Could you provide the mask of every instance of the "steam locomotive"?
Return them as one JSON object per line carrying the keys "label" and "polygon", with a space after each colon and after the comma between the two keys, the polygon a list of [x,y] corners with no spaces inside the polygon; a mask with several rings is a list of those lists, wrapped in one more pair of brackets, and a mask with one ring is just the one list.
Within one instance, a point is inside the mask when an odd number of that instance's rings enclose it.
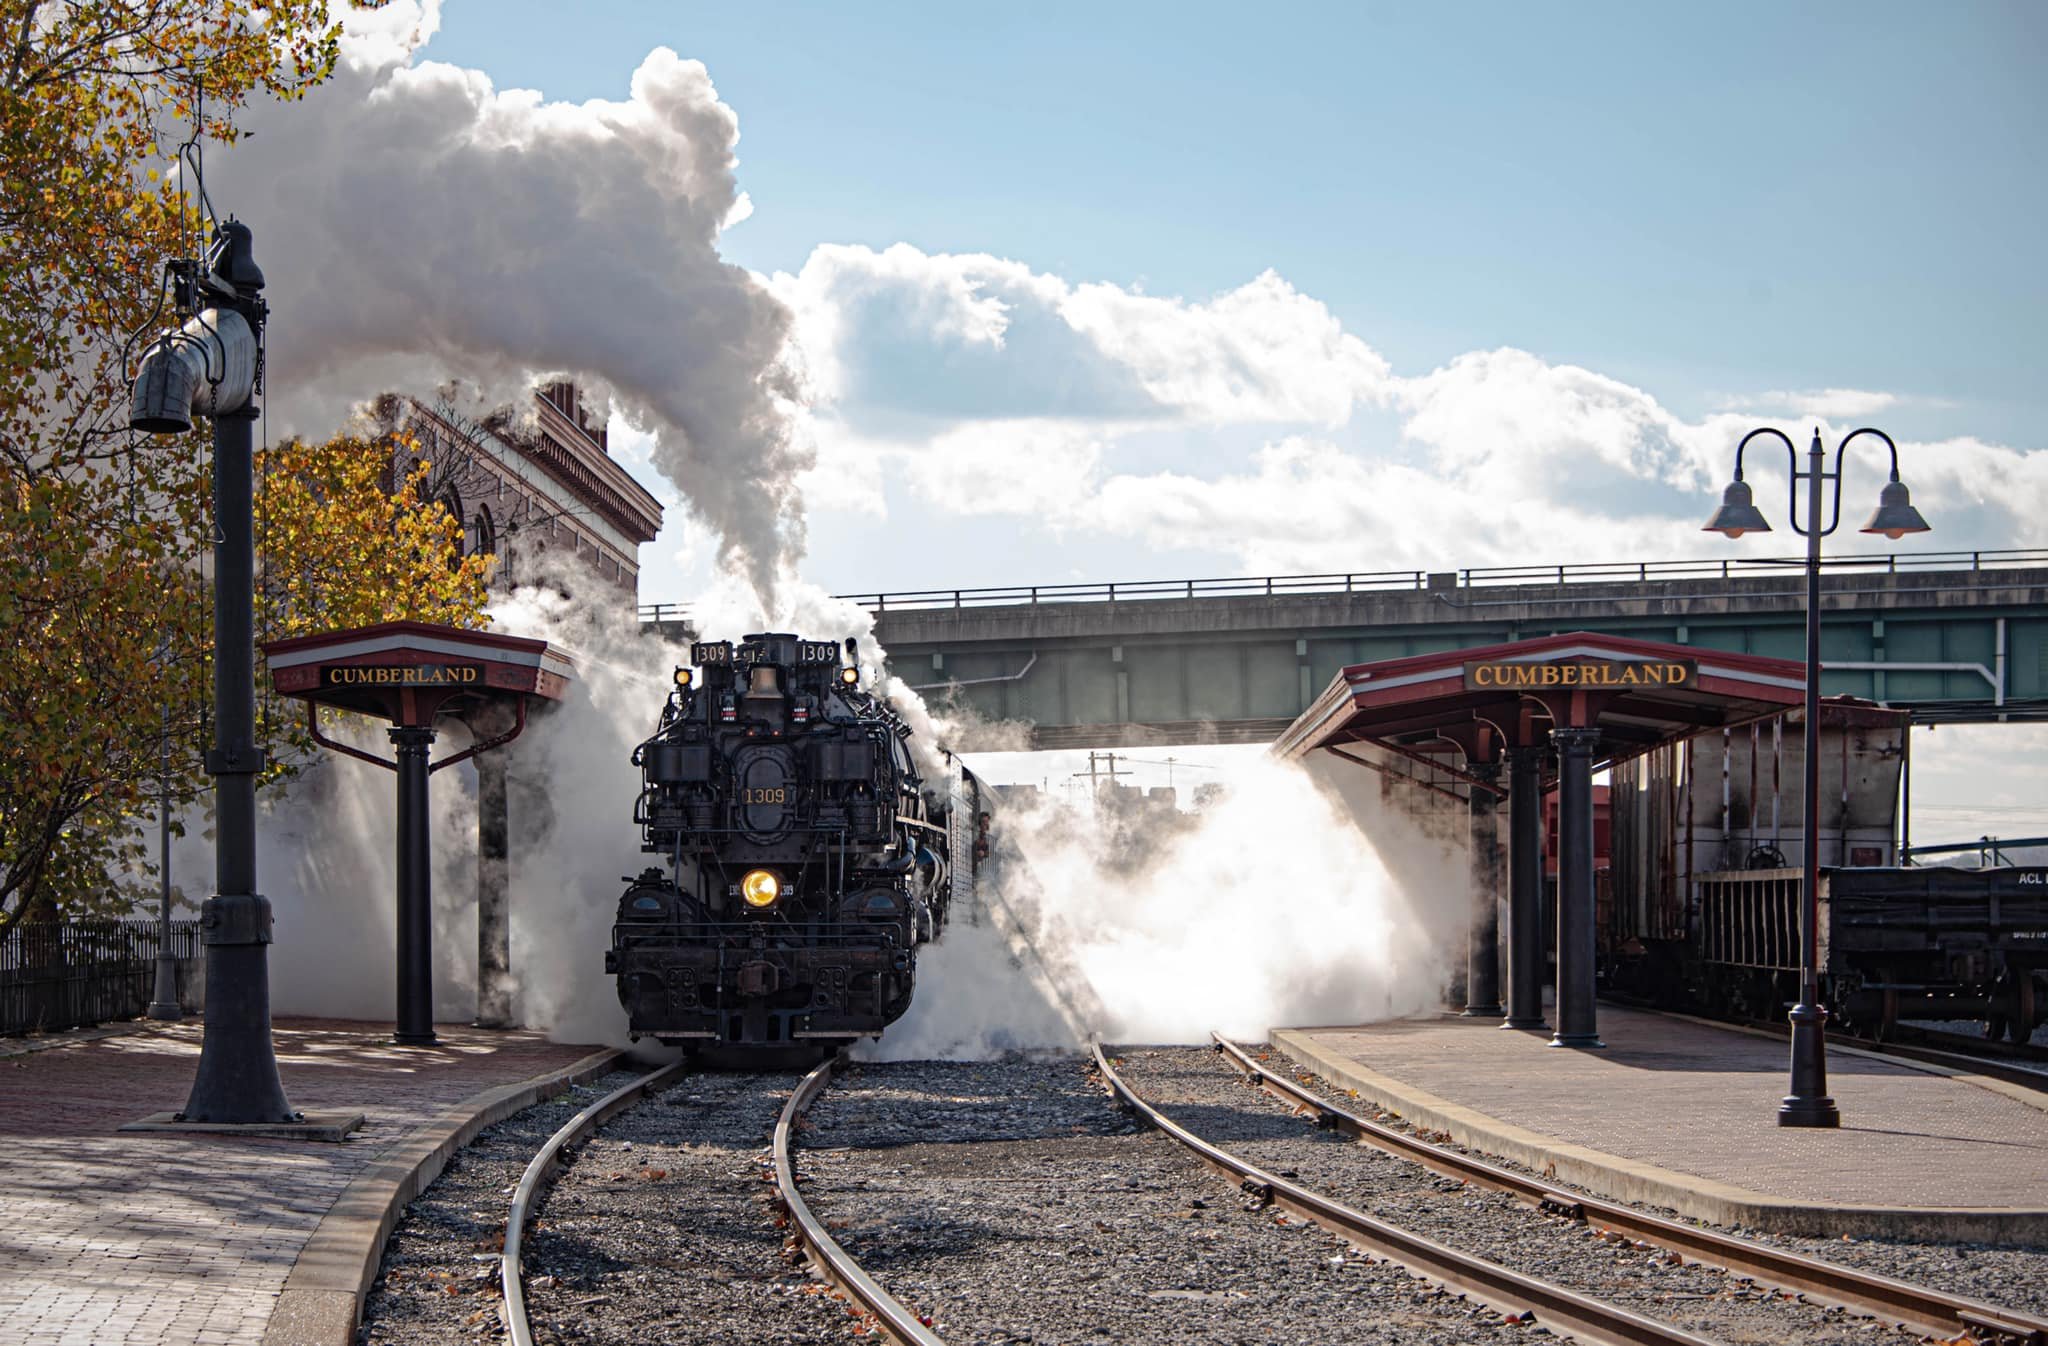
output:
{"label": "steam locomotive", "polygon": [[855,641],[839,646],[779,632],[691,646],[692,668],[678,668],[656,730],[631,756],[644,778],[634,813],[646,850],[662,860],[627,882],[605,960],[634,1035],[692,1048],[701,1055],[746,1064],[820,1056],[861,1037],[877,1036],[912,1003],[918,947],[939,937],[957,907],[969,906],[989,848],[987,788],[948,754],[944,779],[925,780],[910,750],[911,730],[887,700],[862,689]]}

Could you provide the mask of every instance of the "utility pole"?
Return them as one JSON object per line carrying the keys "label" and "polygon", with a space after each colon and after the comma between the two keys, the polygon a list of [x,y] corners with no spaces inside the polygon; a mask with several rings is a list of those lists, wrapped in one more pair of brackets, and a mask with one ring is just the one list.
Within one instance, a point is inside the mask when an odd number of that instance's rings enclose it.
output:
{"label": "utility pole", "polygon": [[1116,777],[1135,774],[1128,770],[1118,770],[1116,766],[1119,756],[1115,751],[1091,752],[1089,754],[1089,769],[1085,772],[1071,773],[1076,779],[1086,775],[1091,784],[1091,790],[1099,790],[1102,782],[1106,780],[1113,784]]}

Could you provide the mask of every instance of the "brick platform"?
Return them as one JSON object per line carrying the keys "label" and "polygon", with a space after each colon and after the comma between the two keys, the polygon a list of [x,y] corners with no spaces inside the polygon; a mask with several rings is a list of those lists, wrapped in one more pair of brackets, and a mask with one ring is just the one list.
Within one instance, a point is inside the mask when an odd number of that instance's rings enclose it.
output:
{"label": "brick platform", "polygon": [[2006,1083],[1830,1047],[1828,1084],[1843,1117],[1839,1131],[1777,1127],[1775,1110],[1787,1084],[1788,1047],[1783,1040],[1681,1019],[1602,1006],[1603,1052],[1550,1049],[1547,1035],[1502,1031],[1495,1022],[1445,1016],[1368,1026],[1279,1031],[1273,1041],[1291,1058],[1418,1124],[1450,1132],[1459,1142],[1609,1196],[1653,1202],[1716,1223],[1820,1234],[1884,1234],[2034,1242],[2048,1240],[2048,1096]]}
{"label": "brick platform", "polygon": [[438,1048],[399,1048],[390,1044],[388,1025],[287,1019],[276,1026],[277,1051],[287,1094],[295,1108],[352,1108],[368,1114],[365,1129],[340,1144],[115,1134],[122,1122],[183,1105],[193,1077],[201,1034],[198,1022],[140,1027],[132,1032],[0,1060],[0,1346],[89,1346],[258,1343],[301,1248],[349,1182],[458,1104],[486,1090],[565,1069],[594,1049],[550,1044],[536,1034],[441,1025]]}

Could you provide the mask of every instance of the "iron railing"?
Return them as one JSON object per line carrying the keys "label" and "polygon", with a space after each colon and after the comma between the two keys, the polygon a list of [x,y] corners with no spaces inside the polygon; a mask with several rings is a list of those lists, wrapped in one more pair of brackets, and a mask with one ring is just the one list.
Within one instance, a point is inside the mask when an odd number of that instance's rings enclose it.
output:
{"label": "iron railing", "polygon": [[[141,1016],[152,999],[158,943],[158,923],[154,918],[73,922],[35,922],[18,925],[0,938],[0,1036],[58,1030]],[[197,920],[172,921],[170,950],[180,961],[181,985],[189,984],[190,965],[199,952]]]}
{"label": "iron railing", "polygon": [[[1552,586],[1732,578],[1804,572],[1804,557],[1780,557],[1611,562],[1482,567],[1440,572],[1419,569],[1296,575],[986,587],[837,595],[876,612],[1080,602],[1114,602],[1201,598],[1418,591],[1497,586]],[[2048,567],[2048,548],[1875,554],[1823,558],[1824,571],[1861,572],[1971,571]],[[687,622],[689,609],[677,603],[641,604],[642,622]]]}

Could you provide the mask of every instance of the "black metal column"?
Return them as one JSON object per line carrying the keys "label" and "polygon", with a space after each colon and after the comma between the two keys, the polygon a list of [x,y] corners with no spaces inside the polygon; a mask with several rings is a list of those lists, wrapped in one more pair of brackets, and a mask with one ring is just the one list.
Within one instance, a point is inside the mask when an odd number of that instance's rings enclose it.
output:
{"label": "black metal column", "polygon": [[152,1000],[146,1011],[147,1018],[155,1021],[176,1022],[183,1018],[178,994],[177,961],[171,950],[171,916],[172,888],[170,854],[170,704],[167,696],[162,713],[162,735],[160,747],[159,834],[160,883],[158,921],[158,944]]}
{"label": "black metal column", "polygon": [[272,1042],[266,947],[271,940],[272,908],[256,888],[255,779],[264,758],[254,741],[253,554],[252,426],[258,411],[252,406],[213,417],[213,490],[216,534],[214,604],[215,738],[206,765],[215,783],[216,892],[202,904],[201,923],[206,962],[203,1048],[190,1096],[179,1121],[222,1123],[275,1123],[296,1120],[283,1090]]}
{"label": "black metal column", "polygon": [[478,775],[478,844],[477,907],[478,911],[477,1026],[499,1028],[512,1025],[512,994],[509,939],[509,864],[508,747],[500,747],[481,753],[473,759]]}
{"label": "black metal column", "polygon": [[1599,733],[1595,728],[1560,727],[1551,733],[1560,755],[1559,846],[1557,909],[1557,1028],[1550,1046],[1597,1048],[1605,1046],[1597,1034],[1595,996],[1594,811],[1590,768]]}
{"label": "black metal column", "polygon": [[[1778,1117],[1780,1127],[1831,1128],[1840,1126],[1839,1110],[1827,1092],[1825,1050],[1826,1009],[1820,1004],[1817,943],[1820,824],[1819,810],[1820,594],[1821,539],[1823,535],[1821,495],[1826,476],[1822,442],[1816,430],[1810,449],[1806,574],[1802,878],[1800,930],[1800,999],[1790,1011],[1790,1092],[1782,1099]],[[1836,502],[1839,510],[1839,457]]]}
{"label": "black metal column", "polygon": [[395,1041],[402,1045],[434,1045],[432,969],[432,915],[428,807],[429,750],[436,737],[432,728],[398,726],[387,731],[396,748],[397,802],[396,854],[397,874],[397,1003]]}
{"label": "black metal column", "polygon": [[[1472,896],[1468,942],[1465,1017],[1493,1017],[1501,1014],[1497,911],[1500,883],[1500,864],[1497,815],[1498,798],[1492,791],[1474,787],[1469,796],[1470,877]],[[1485,783],[1496,782],[1501,771],[1497,762],[1469,763],[1467,772]]]}
{"label": "black metal column", "polygon": [[1523,1030],[1548,1028],[1543,1012],[1543,990],[1546,980],[1546,938],[1542,923],[1541,778],[1546,749],[1534,746],[1512,750],[1509,755],[1509,874],[1508,961],[1509,1005],[1503,1028]]}

